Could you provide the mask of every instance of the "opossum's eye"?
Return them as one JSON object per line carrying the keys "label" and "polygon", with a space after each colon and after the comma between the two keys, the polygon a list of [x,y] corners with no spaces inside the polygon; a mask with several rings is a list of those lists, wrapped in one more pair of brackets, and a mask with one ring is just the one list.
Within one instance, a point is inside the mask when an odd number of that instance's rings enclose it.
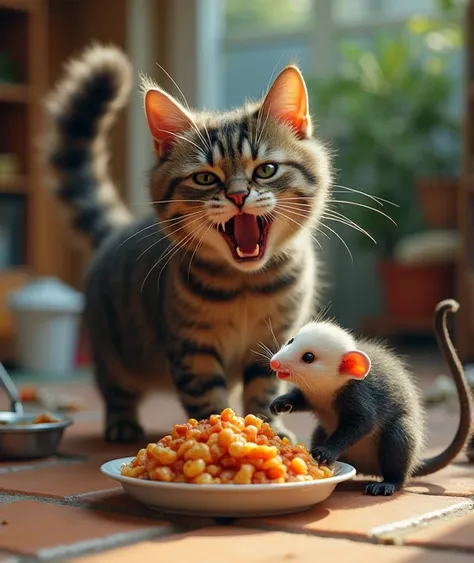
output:
{"label": "opossum's eye", "polygon": [[309,364],[313,363],[315,361],[315,357],[313,353],[309,352],[305,352],[307,353],[303,354],[302,359],[303,362]]}
{"label": "opossum's eye", "polygon": [[287,343],[287,345],[289,345],[293,343],[294,342],[294,338],[291,338]]}

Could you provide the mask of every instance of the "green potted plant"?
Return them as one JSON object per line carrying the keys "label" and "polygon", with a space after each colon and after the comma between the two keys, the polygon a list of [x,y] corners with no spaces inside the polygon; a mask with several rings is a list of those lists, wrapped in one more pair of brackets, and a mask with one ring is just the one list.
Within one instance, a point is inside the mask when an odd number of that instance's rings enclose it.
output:
{"label": "green potted plant", "polygon": [[[425,51],[410,28],[407,34],[396,37],[375,37],[373,50],[367,50],[352,44],[343,45],[341,70],[336,78],[325,84],[310,83],[309,87],[313,105],[323,128],[327,127],[333,145],[336,150],[335,166],[340,171],[338,183],[393,203],[382,208],[372,201],[362,201],[359,196],[356,201],[377,208],[379,212],[357,205],[344,206],[344,214],[367,231],[377,242],[376,246],[367,238],[360,236],[359,241],[370,243],[378,255],[388,314],[399,318],[408,316],[417,317],[432,313],[433,302],[439,295],[446,296],[449,274],[445,266],[435,265],[404,266],[393,260],[394,248],[403,237],[422,230],[425,224],[416,185],[424,178],[449,178],[455,175],[459,159],[457,154],[459,131],[447,111],[452,92],[452,83],[445,71],[443,58]],[[391,217],[396,226],[380,211]]]}
{"label": "green potted plant", "polygon": [[[455,57],[459,57],[460,51],[463,45],[464,37],[463,23],[466,9],[466,0],[436,0],[437,12],[433,15],[415,15],[407,23],[407,27],[412,36],[418,38],[419,42],[426,53],[430,54],[430,63],[445,72],[450,68],[455,68],[456,64]],[[430,177],[426,176],[419,179],[418,184],[418,195],[424,220],[427,225],[432,228],[456,228],[458,224],[457,217],[457,207],[459,179],[453,175],[453,162],[447,163],[445,158],[438,169],[434,168]],[[454,156],[454,165],[459,164],[458,147]],[[461,135],[457,134],[455,141],[459,141]]]}

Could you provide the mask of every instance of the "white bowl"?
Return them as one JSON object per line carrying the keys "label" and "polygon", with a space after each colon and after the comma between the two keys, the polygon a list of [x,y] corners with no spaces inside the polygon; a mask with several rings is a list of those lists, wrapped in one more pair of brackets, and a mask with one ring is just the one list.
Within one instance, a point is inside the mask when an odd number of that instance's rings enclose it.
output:
{"label": "white bowl", "polygon": [[335,476],[319,480],[293,483],[259,485],[255,484],[249,485],[218,484],[202,485],[183,483],[172,483],[145,480],[120,475],[122,464],[132,462],[133,456],[109,461],[101,466],[101,473],[120,483],[126,493],[153,510],[165,513],[195,516],[218,517],[260,517],[294,513],[304,511],[325,500],[331,495],[338,483],[351,479],[356,475],[356,469],[347,463],[335,462]]}

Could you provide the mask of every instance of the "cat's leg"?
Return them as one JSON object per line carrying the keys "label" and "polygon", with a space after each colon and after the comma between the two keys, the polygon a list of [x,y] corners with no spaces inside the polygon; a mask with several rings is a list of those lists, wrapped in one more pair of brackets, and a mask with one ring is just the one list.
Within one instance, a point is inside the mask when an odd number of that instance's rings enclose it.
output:
{"label": "cat's leg", "polygon": [[227,381],[222,364],[217,354],[209,349],[197,350],[186,352],[178,358],[175,356],[170,359],[172,378],[182,405],[189,418],[201,419],[207,418],[212,414],[218,414],[229,406]]}
{"label": "cat's leg", "polygon": [[94,369],[97,385],[104,401],[106,410],[105,417],[104,437],[107,442],[137,443],[144,439],[144,432],[138,420],[138,406],[142,394],[131,386],[127,386],[123,381],[123,377],[119,378],[104,361],[94,358]]}
{"label": "cat's leg", "polygon": [[245,414],[251,414],[260,415],[271,424],[280,437],[288,437],[294,444],[295,438],[293,433],[286,428],[277,414],[273,414],[270,410],[270,405],[280,396],[286,391],[282,384],[269,367],[260,362],[255,362],[248,365],[244,371],[243,381],[244,389],[244,408]]}

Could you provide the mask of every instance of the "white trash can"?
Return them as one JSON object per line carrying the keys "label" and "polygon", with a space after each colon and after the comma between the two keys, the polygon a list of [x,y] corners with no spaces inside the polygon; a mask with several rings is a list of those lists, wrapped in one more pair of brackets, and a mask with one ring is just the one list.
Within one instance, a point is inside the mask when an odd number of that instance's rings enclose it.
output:
{"label": "white trash can", "polygon": [[9,302],[10,308],[15,318],[20,367],[25,370],[61,375],[70,373],[74,368],[81,314],[84,306],[84,298],[83,294],[72,289],[55,278],[39,278],[11,295]]}

